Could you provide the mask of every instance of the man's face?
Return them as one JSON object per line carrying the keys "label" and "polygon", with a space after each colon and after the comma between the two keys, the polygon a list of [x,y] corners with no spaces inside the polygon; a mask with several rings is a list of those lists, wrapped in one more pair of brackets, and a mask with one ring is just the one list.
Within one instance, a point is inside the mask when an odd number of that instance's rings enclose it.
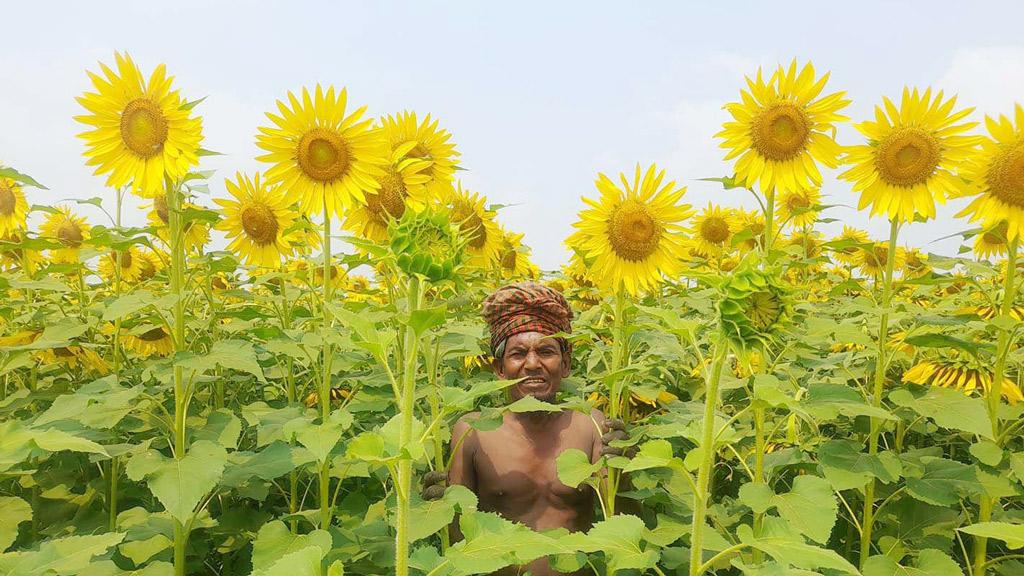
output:
{"label": "man's face", "polygon": [[503,357],[493,360],[493,369],[500,379],[524,379],[510,389],[513,402],[529,395],[546,402],[553,402],[563,379],[569,375],[570,360],[568,351],[563,352],[559,344],[555,339],[536,332],[524,332],[512,336],[507,340]]}

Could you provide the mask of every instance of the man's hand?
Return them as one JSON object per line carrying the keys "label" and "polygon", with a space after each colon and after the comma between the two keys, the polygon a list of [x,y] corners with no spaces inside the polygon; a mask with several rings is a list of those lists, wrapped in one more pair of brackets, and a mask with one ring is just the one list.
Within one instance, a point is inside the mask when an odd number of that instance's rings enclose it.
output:
{"label": "man's hand", "polygon": [[602,441],[601,456],[625,456],[631,458],[636,454],[636,449],[634,446],[622,447],[613,447],[610,445],[613,441],[629,439],[624,422],[618,419],[606,418],[602,425]]}
{"label": "man's hand", "polygon": [[439,499],[443,497],[446,487],[448,476],[446,471],[429,471],[421,477],[421,482],[422,486],[421,493],[421,498],[426,501]]}

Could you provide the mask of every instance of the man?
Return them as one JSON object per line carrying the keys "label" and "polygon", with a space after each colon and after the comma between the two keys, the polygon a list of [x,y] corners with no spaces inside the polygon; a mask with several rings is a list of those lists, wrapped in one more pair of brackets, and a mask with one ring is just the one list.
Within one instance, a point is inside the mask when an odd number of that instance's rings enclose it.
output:
{"label": "man", "polygon": [[[627,437],[620,421],[607,421],[597,409],[589,415],[569,410],[559,412],[505,413],[501,426],[491,431],[475,431],[468,425],[479,413],[465,415],[453,426],[451,448],[455,452],[446,481],[465,486],[477,494],[479,510],[494,512],[537,530],[565,528],[571,531],[586,531],[594,522],[594,492],[587,484],[573,489],[560,482],[555,461],[564,450],[575,448],[589,454],[593,462],[608,453],[621,453],[621,449],[608,447],[607,442]],[[490,328],[493,369],[499,378],[519,380],[509,389],[513,402],[529,395],[545,402],[553,402],[563,379],[569,375],[571,366],[571,345],[563,338],[550,335],[571,332],[572,311],[560,292],[534,282],[521,282],[500,288],[484,301],[483,315]],[[560,574],[550,568],[546,558],[541,558],[523,567],[510,567],[497,574],[519,574],[528,571],[535,576]],[[444,472],[425,475],[424,497],[438,497],[443,491]]]}

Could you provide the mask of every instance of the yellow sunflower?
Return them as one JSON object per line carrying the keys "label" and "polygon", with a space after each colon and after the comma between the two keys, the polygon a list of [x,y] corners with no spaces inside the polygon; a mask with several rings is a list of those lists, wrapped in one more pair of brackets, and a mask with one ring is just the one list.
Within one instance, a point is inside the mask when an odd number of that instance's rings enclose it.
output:
{"label": "yellow sunflower", "polygon": [[[154,230],[157,237],[168,246],[170,242],[169,210],[165,194],[159,194],[148,207],[147,217],[149,224]],[[184,223],[184,244],[187,252],[198,252],[209,242],[210,232],[208,225],[196,220],[190,220]],[[189,202],[183,202],[182,208],[202,209],[202,207]]]}
{"label": "yellow sunflower", "polygon": [[539,277],[539,269],[530,260],[530,249],[522,244],[523,233],[512,233],[501,228],[501,243],[498,260],[502,276],[510,279],[533,278]]}
{"label": "yellow sunflower", "polygon": [[785,245],[799,247],[799,254],[806,259],[813,259],[817,258],[821,255],[823,247],[823,240],[821,232],[811,229],[794,231],[789,237],[785,239]]}
{"label": "yellow sunflower", "polygon": [[582,199],[590,208],[579,213],[580,220],[573,225],[578,229],[566,242],[580,251],[585,259],[592,262],[590,266],[592,277],[600,285],[614,292],[624,290],[632,295],[656,287],[664,276],[675,277],[682,267],[684,228],[681,223],[692,215],[691,206],[678,203],[686,192],[685,187],[677,187],[673,180],[663,184],[665,173],[652,164],[644,173],[638,163],[631,182],[624,173],[620,174],[621,188],[604,174],[599,174],[595,185],[601,194],[600,200]]}
{"label": "yellow sunflower", "polygon": [[76,215],[67,207],[62,206],[55,208],[55,212],[48,214],[40,228],[41,236],[59,241],[64,247],[50,250],[49,255],[54,262],[61,263],[77,263],[79,259],[79,253],[82,243],[90,237],[90,227],[83,218]]}
{"label": "yellow sunflower", "polygon": [[739,231],[739,223],[731,209],[709,203],[707,207],[700,213],[693,217],[691,225],[692,232],[698,251],[706,256],[716,256],[731,248],[731,239]]}
{"label": "yellow sunflower", "polygon": [[284,189],[298,198],[303,212],[308,215],[321,214],[325,209],[341,218],[343,211],[356,204],[363,203],[365,194],[381,188],[377,178],[381,177],[388,162],[389,152],[383,131],[373,126],[373,119],[362,119],[365,106],[346,115],[347,93],[344,88],[337,92],[330,86],[326,92],[318,85],[313,95],[304,87],[300,98],[288,92],[288,104],[277,101],[280,116],[268,111],[267,116],[275,126],[258,128],[257,145],[268,153],[256,159],[273,164],[264,176],[269,184],[282,184]]}
{"label": "yellow sunflower", "polygon": [[59,364],[73,370],[83,370],[93,371],[103,376],[110,372],[109,364],[93,349],[80,346],[69,346],[42,350],[37,353],[39,360],[46,365]]}
{"label": "yellow sunflower", "polygon": [[191,115],[191,109],[176,90],[171,90],[171,80],[162,64],[157,66],[147,82],[129,56],[115,53],[117,72],[100,63],[105,78],[89,72],[97,93],[88,92],[76,99],[90,114],[74,117],[78,121],[93,127],[78,136],[86,141],[87,166],[96,166],[96,174],[109,174],[106,185],[116,188],[131,184],[133,193],[151,199],[163,193],[165,176],[179,182],[198,162],[199,145],[202,139],[202,119]]}
{"label": "yellow sunflower", "polygon": [[451,134],[438,126],[438,120],[432,119],[429,114],[419,123],[415,112],[406,111],[393,116],[389,115],[381,119],[385,134],[393,150],[409,148],[403,154],[409,158],[429,161],[429,166],[425,171],[431,185],[431,189],[440,190],[451,187],[457,159],[460,155],[451,139]]}
{"label": "yellow sunflower", "polygon": [[1007,254],[1008,246],[1008,241],[1007,234],[1009,227],[1008,220],[997,221],[995,226],[982,232],[975,237],[973,248],[974,254],[980,258],[989,259],[993,257],[1000,257]]}
{"label": "yellow sunflower", "polygon": [[727,104],[725,108],[733,117],[716,136],[725,140],[719,146],[728,150],[726,161],[739,157],[734,166],[736,180],[748,188],[758,184],[762,193],[796,191],[820,185],[822,179],[817,163],[833,168],[838,166],[841,148],[833,139],[834,123],[848,119],[837,112],[849,104],[843,91],[818,98],[829,77],[828,73],[816,80],[813,64],[807,63],[799,72],[795,59],[786,70],[780,65],[768,81],[764,81],[759,69],[755,80],[747,79],[748,90],[741,91],[741,102]]}
{"label": "yellow sunflower", "polygon": [[24,267],[28,268],[29,273],[37,267],[42,260],[42,254],[37,250],[31,250],[17,247],[12,245],[21,244],[25,238],[25,230],[6,235],[0,235],[0,270],[8,271]]}
{"label": "yellow sunflower", "polygon": [[1006,238],[1011,241],[1024,234],[1024,108],[1019,103],[1015,107],[1015,124],[1003,114],[997,119],[986,116],[986,125],[991,137],[982,139],[980,152],[969,160],[962,173],[972,184],[969,192],[976,196],[971,203],[960,212],[958,216],[970,215],[970,222],[981,220],[987,230],[992,228],[1002,221],[1007,221]]}
{"label": "yellow sunflower", "polygon": [[860,244],[867,244],[871,242],[867,232],[845,225],[843,226],[843,232],[831,241],[850,245],[840,248],[836,248],[833,253],[835,259],[841,263],[852,266],[857,264],[861,250]]}
{"label": "yellow sunflower", "polygon": [[[859,250],[856,264],[864,274],[871,276],[878,277],[882,276],[886,269],[889,257],[889,251],[887,243],[883,242],[874,242],[869,246]],[[906,256],[905,251],[902,247],[897,247],[894,257],[893,266],[894,270],[902,269],[906,263]]]}
{"label": "yellow sunflower", "polygon": [[807,188],[805,189],[788,191],[782,194],[778,201],[777,206],[779,217],[779,221],[784,222],[795,228],[802,228],[812,225],[816,222],[820,208],[821,194],[819,188]]}
{"label": "yellow sunflower", "polygon": [[[146,270],[146,261],[142,250],[135,246],[131,246],[126,250],[120,251],[120,262],[121,266],[120,275],[121,281],[131,283],[139,281]],[[98,268],[100,276],[109,283],[115,282],[116,278],[118,251],[113,251],[100,257]]]}
{"label": "yellow sunflower", "polygon": [[391,221],[400,218],[407,208],[417,211],[422,210],[431,198],[426,186],[432,181],[428,173],[431,166],[429,161],[404,156],[417,144],[413,141],[408,141],[392,151],[391,163],[377,179],[380,186],[376,192],[367,192],[365,196],[366,203],[353,208],[348,214],[345,223],[345,227],[365,238],[377,242],[384,242],[387,238],[387,227]]}
{"label": "yellow sunflower", "polygon": [[122,332],[121,344],[126,351],[130,351],[142,356],[167,356],[174,352],[174,345],[170,334],[164,327],[155,327],[135,334],[128,330]]}
{"label": "yellow sunflower", "polygon": [[303,215],[297,210],[297,206],[293,205],[292,208],[296,213],[295,219],[291,227],[285,233],[293,255],[306,256],[321,249],[322,243],[322,233],[318,228],[307,216]]}
{"label": "yellow sunflower", "polygon": [[948,196],[955,194],[965,183],[953,173],[955,168],[970,158],[978,141],[977,137],[964,134],[977,123],[957,123],[973,111],[973,107],[954,112],[956,96],[944,100],[942,91],[933,96],[930,88],[921,93],[904,88],[899,108],[888,98],[883,98],[884,106],[875,107],[875,120],[860,123],[855,126],[868,140],[867,144],[849,147],[845,162],[854,166],[841,174],[841,178],[853,183],[853,191],[861,193],[858,210],[871,205],[871,215],[883,214],[889,219],[909,223],[917,216],[929,219],[935,216],[935,202],[944,203]]}
{"label": "yellow sunflower", "polygon": [[450,220],[457,225],[462,236],[466,243],[466,252],[468,256],[468,263],[483,267],[488,267],[493,263],[497,261],[501,243],[501,238],[498,225],[495,219],[496,213],[486,208],[486,198],[463,188],[460,182],[450,201]]}
{"label": "yellow sunflower", "polygon": [[140,251],[140,274],[139,281],[145,281],[154,278],[158,273],[166,267],[169,260],[169,255],[155,249],[144,249]]}
{"label": "yellow sunflower", "polygon": [[765,226],[765,221],[764,217],[760,211],[754,210],[749,211],[739,208],[734,212],[738,226],[738,230],[737,234],[741,234],[746,237],[737,243],[737,248],[745,252],[756,250],[763,241]]}
{"label": "yellow sunflower", "polygon": [[234,181],[226,179],[225,184],[233,199],[215,199],[216,203],[222,207],[225,217],[216,228],[225,232],[229,240],[228,249],[237,254],[249,264],[260,267],[275,269],[280,265],[282,258],[291,252],[289,238],[284,232],[293,224],[296,214],[290,208],[290,202],[282,187],[268,185],[257,173],[253,178],[238,172]]}
{"label": "yellow sunflower", "polygon": [[598,305],[602,300],[602,295],[597,285],[593,280],[591,272],[579,256],[574,253],[570,259],[570,263],[562,267],[562,274],[567,281],[558,289],[565,294],[568,299],[573,302],[574,307],[586,309]]}
{"label": "yellow sunflower", "polygon": [[[905,372],[902,378],[903,382],[909,382],[925,386],[933,386],[956,389],[968,394],[977,390],[982,390],[987,393],[992,384],[993,374],[989,369],[973,365],[970,361],[957,357],[921,361]],[[1009,403],[1014,404],[1024,400],[1021,390],[1015,382],[1009,378],[1004,377],[1001,386],[1001,394]]]}
{"label": "yellow sunflower", "polygon": [[0,177],[0,237],[7,236],[25,228],[29,205],[21,188],[15,180],[8,178]]}
{"label": "yellow sunflower", "polygon": [[[973,314],[984,320],[990,320],[999,314],[999,309],[991,305],[978,305],[959,309],[956,314]],[[1024,320],[1024,306],[1016,305],[1010,308],[1010,316],[1019,321]]]}
{"label": "yellow sunflower", "polygon": [[915,248],[905,250],[905,261],[902,270],[904,278],[919,278],[927,275],[933,270],[928,262],[928,255]]}

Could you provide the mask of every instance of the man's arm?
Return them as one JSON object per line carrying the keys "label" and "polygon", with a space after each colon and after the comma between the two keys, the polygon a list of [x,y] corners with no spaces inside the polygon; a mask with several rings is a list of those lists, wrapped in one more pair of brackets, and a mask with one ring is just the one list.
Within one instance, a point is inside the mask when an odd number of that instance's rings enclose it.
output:
{"label": "man's arm", "polygon": [[[453,427],[452,432],[450,449],[451,457],[451,463],[448,473],[448,479],[449,485],[460,484],[477,494],[477,479],[473,462],[473,456],[475,451],[476,439],[472,429],[469,425],[467,418],[474,416],[470,414],[459,419]],[[461,540],[463,536],[459,527],[459,520],[457,515],[449,529],[452,542]]]}

